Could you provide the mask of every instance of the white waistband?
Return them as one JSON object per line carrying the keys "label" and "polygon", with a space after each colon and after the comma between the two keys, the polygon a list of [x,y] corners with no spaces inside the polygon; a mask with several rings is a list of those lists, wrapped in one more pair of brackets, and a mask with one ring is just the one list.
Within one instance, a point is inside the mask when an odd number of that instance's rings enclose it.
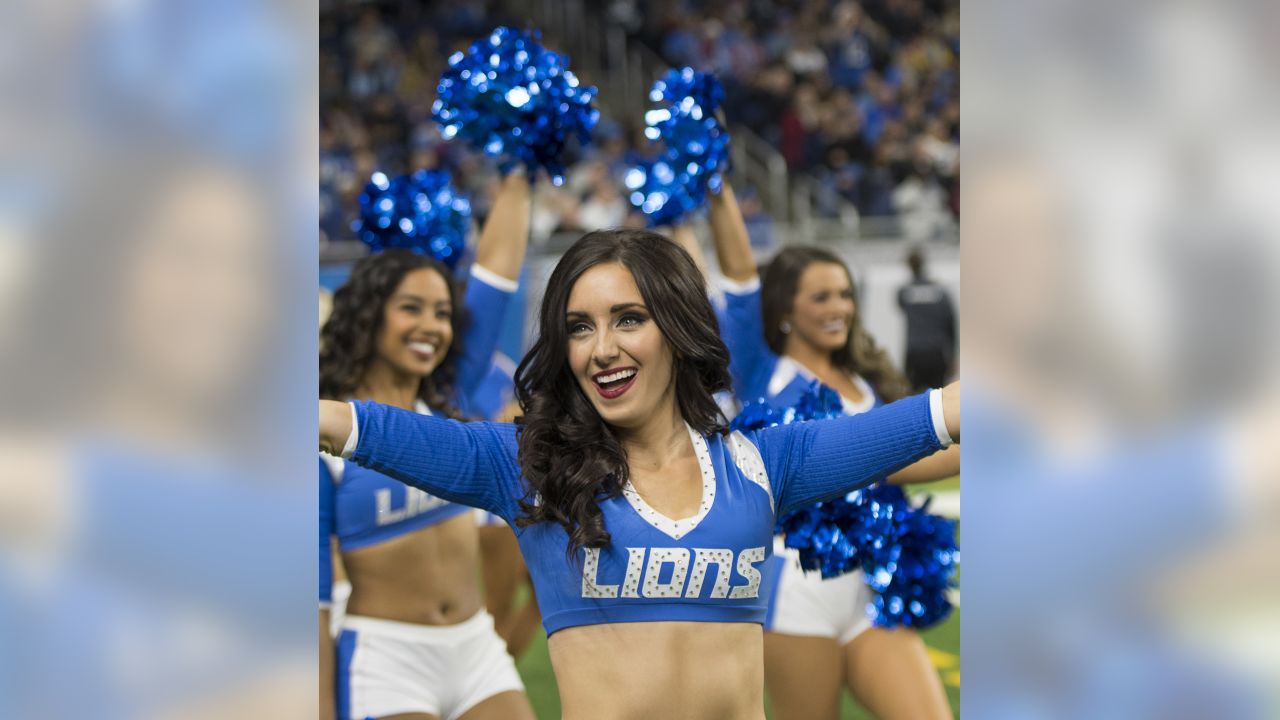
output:
{"label": "white waistband", "polygon": [[348,615],[343,619],[342,628],[360,633],[393,637],[435,643],[450,643],[469,638],[493,630],[495,624],[492,617],[483,607],[478,613],[460,623],[440,626],[416,624],[378,618]]}

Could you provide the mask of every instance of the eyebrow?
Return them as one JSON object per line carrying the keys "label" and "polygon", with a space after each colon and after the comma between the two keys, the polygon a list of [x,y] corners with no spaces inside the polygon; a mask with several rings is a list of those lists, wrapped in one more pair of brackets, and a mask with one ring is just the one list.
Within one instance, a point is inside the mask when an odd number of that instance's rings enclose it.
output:
{"label": "eyebrow", "polygon": [[[641,303],[622,303],[614,305],[610,308],[610,313],[615,314],[630,309],[638,309],[648,313],[648,308]],[[577,317],[589,317],[588,313],[577,310],[568,310],[566,313],[566,318]]]}
{"label": "eyebrow", "polygon": [[[399,301],[409,300],[418,302],[425,305],[429,304],[425,299],[417,295],[409,293],[400,293],[392,297],[392,300]],[[451,307],[451,301],[447,299],[440,300],[435,303],[436,307]]]}

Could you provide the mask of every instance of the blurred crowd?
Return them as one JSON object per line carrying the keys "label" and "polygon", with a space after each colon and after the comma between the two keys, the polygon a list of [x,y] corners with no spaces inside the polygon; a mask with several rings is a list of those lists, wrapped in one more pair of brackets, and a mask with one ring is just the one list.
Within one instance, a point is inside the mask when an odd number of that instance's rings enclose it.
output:
{"label": "blurred crowd", "polygon": [[[819,213],[831,216],[840,200],[854,205],[862,216],[881,216],[927,210],[958,215],[959,131],[959,1],[955,0],[796,0],[790,2],[749,0],[658,0],[614,3],[616,17],[673,65],[689,65],[716,73],[726,87],[726,112],[733,122],[746,125],[782,152],[791,171],[815,178]],[[634,15],[620,11],[623,6],[637,9]]]}
{"label": "blurred crowd", "polygon": [[[615,0],[600,7],[606,20],[661,54],[668,63],[716,72],[726,88],[725,110],[731,124],[748,127],[783,154],[793,177],[812,178],[814,209],[819,216],[839,217],[854,209],[861,216],[899,216],[913,237],[928,236],[936,226],[953,226],[958,213],[959,131],[959,9],[957,0],[654,0]],[[488,165],[469,150],[444,142],[430,116],[436,85],[449,56],[501,23],[527,24],[522,17],[503,14],[508,2],[480,0],[444,3],[388,0],[381,2],[332,2],[322,15],[319,41],[321,238],[349,240],[359,192],[375,168],[391,174],[444,166],[477,203],[476,215],[483,218],[494,177]],[[534,243],[554,232],[642,224],[622,195],[619,181],[627,165],[649,149],[638,118],[605,118],[598,125],[593,146],[575,156],[564,188],[541,183],[535,194]],[[754,243],[770,245],[770,226],[750,188],[740,188]]]}

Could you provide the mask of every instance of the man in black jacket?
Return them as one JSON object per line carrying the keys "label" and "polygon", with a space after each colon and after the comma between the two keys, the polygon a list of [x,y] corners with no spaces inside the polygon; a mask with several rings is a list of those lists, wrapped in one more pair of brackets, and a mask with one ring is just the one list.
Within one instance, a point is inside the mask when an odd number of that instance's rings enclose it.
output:
{"label": "man in black jacket", "polygon": [[943,386],[952,372],[956,351],[956,320],[953,304],[945,288],[926,277],[924,254],[919,248],[913,248],[908,255],[907,263],[912,273],[912,280],[898,290],[898,303],[907,318],[907,342],[905,358],[905,373],[916,391]]}

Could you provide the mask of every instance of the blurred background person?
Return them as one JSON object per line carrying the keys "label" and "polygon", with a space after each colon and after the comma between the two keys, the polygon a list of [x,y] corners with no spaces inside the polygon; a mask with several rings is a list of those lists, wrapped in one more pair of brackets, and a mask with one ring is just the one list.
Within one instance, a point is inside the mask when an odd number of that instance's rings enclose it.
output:
{"label": "blurred background person", "polygon": [[906,319],[907,332],[904,369],[913,388],[937,387],[945,384],[946,380],[954,375],[954,367],[958,346],[956,327],[957,320],[952,301],[947,289],[929,278],[923,249],[916,246],[907,254],[906,263],[911,273],[911,280],[897,291],[897,303]]}

